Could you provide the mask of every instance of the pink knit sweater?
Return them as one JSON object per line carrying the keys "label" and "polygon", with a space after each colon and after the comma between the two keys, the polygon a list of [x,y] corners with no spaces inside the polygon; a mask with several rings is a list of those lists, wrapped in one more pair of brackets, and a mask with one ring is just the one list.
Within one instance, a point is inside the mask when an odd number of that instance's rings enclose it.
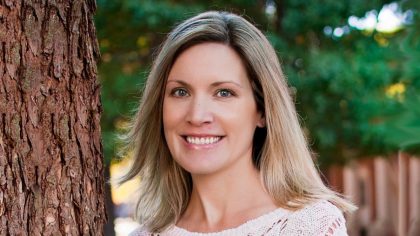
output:
{"label": "pink knit sweater", "polygon": [[179,227],[175,226],[170,227],[167,231],[157,234],[153,234],[142,228],[136,230],[129,235],[132,236],[150,236],[154,235],[167,236],[239,236],[243,235],[250,236],[333,236],[347,236],[345,220],[341,211],[335,206],[327,201],[319,201],[319,202],[309,205],[302,209],[297,211],[290,211],[280,208],[251,220],[237,227],[217,232],[205,233],[191,232]]}

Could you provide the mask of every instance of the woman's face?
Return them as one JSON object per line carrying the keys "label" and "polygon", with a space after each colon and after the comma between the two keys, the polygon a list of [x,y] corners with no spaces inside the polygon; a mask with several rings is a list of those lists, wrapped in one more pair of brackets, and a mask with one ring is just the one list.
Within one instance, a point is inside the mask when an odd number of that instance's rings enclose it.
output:
{"label": "woman's face", "polygon": [[258,112],[252,89],[244,66],[238,54],[231,48],[225,45],[216,43],[203,43],[191,47],[180,54],[170,71],[165,91],[163,106],[163,121],[165,137],[170,151],[175,161],[192,174],[209,174],[228,169],[240,163],[251,162],[253,137],[254,132],[257,126],[261,126],[262,122],[261,114]]}

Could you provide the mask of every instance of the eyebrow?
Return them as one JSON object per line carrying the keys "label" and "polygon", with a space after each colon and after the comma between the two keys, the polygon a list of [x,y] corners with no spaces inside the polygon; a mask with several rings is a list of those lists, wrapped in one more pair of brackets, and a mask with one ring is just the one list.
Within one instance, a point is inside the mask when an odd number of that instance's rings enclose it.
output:
{"label": "eyebrow", "polygon": [[[240,84],[236,82],[232,81],[218,81],[213,83],[212,82],[211,87],[216,87],[221,85],[224,84],[228,83],[229,84],[233,84],[241,88],[243,88],[244,87]],[[186,82],[182,80],[168,80],[167,83],[174,82],[175,82],[187,87],[190,87],[190,85]]]}

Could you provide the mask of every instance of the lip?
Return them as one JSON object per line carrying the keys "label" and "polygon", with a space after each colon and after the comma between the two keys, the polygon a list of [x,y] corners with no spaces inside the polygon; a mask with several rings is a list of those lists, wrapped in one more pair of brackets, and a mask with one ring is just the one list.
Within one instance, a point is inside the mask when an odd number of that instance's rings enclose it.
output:
{"label": "lip", "polygon": [[[225,136],[224,135],[206,134],[184,134],[182,135],[181,136],[181,140],[182,138],[184,144],[187,148],[196,150],[201,149],[210,149],[215,147],[221,143],[224,139]],[[196,144],[190,143],[186,140],[187,136],[200,138],[203,137],[220,137],[220,141],[219,139],[216,143],[206,144]]]}

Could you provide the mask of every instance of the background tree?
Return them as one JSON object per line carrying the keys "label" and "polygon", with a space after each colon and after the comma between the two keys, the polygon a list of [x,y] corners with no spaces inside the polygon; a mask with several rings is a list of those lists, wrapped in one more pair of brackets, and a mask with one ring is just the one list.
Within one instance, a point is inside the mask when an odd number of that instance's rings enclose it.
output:
{"label": "background tree", "polygon": [[106,220],[103,197],[104,189],[102,150],[99,125],[101,112],[100,88],[97,78],[96,62],[99,55],[94,24],[92,19],[96,6],[94,0],[56,1],[34,0],[20,1],[0,0],[0,177],[0,235],[103,235],[103,224]]}

